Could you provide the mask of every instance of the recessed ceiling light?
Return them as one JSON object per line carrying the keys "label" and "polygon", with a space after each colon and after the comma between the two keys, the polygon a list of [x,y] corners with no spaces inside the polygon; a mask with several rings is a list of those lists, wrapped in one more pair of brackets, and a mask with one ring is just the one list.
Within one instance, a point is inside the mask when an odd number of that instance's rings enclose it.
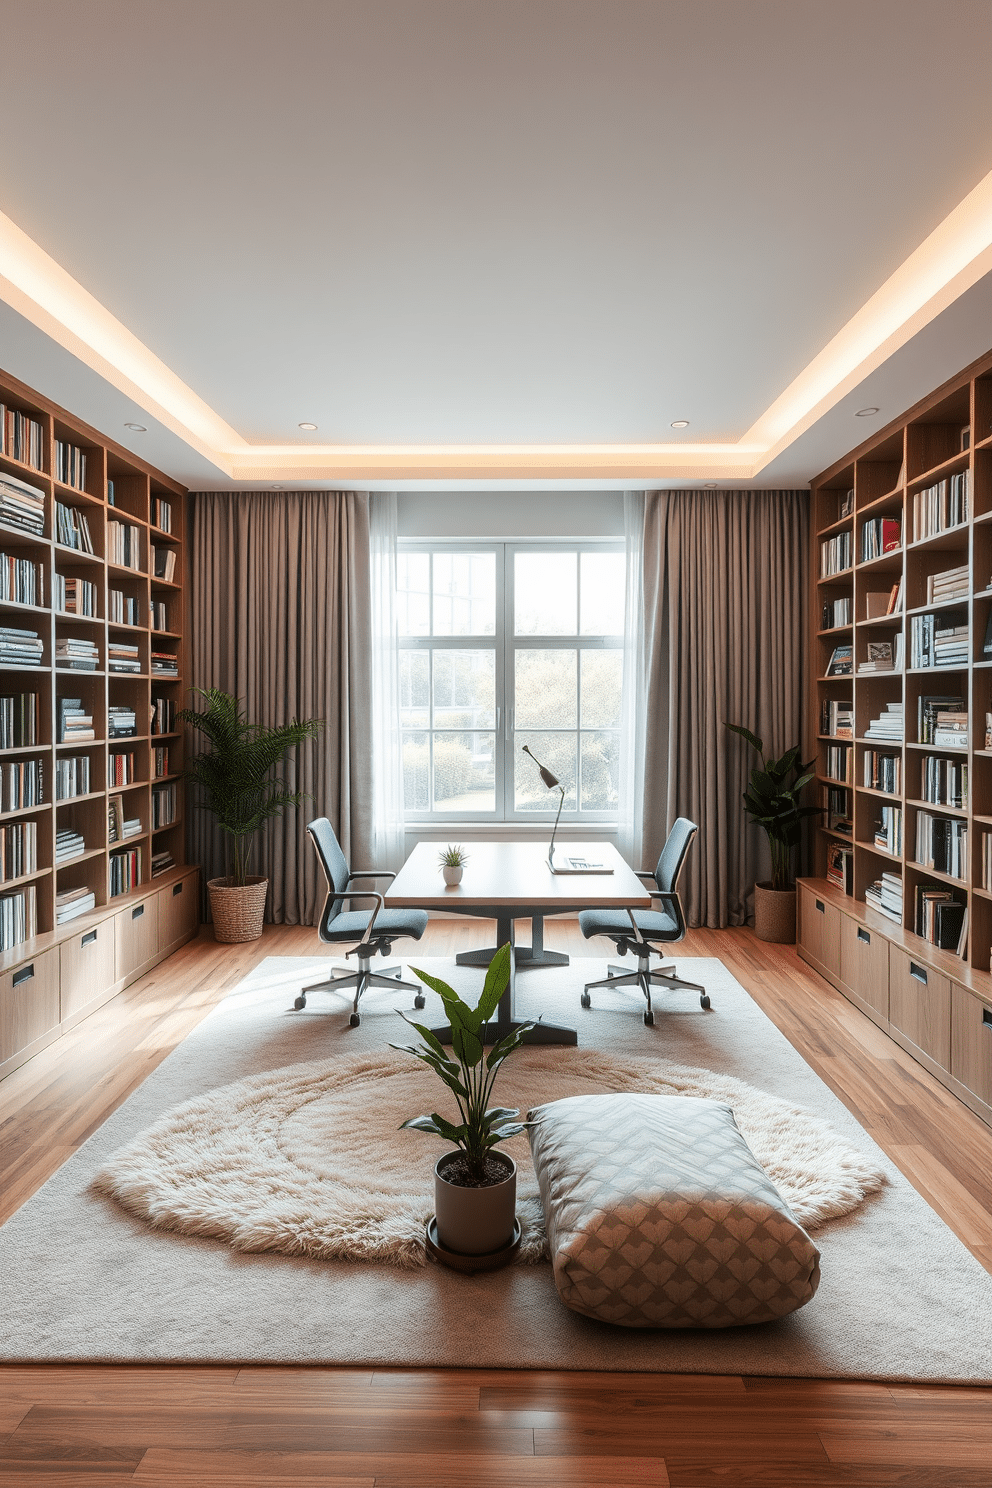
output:
{"label": "recessed ceiling light", "polygon": [[717,483],[715,482],[705,482],[705,489],[717,489]]}
{"label": "recessed ceiling light", "polygon": [[880,412],[879,407],[867,407],[857,411],[855,416],[860,417],[868,417],[876,415]]}
{"label": "recessed ceiling light", "polygon": [[689,426],[689,421],[683,419],[674,421],[670,424],[673,429],[681,429]]}
{"label": "recessed ceiling light", "polygon": [[315,431],[318,427],[315,423],[309,422],[301,422],[298,426],[301,430],[310,431]]}
{"label": "recessed ceiling light", "polygon": [[279,490],[283,489],[282,484],[272,484],[271,489],[275,490]]}
{"label": "recessed ceiling light", "polygon": [[124,427],[134,432],[147,432],[147,427],[135,422],[127,422]]}

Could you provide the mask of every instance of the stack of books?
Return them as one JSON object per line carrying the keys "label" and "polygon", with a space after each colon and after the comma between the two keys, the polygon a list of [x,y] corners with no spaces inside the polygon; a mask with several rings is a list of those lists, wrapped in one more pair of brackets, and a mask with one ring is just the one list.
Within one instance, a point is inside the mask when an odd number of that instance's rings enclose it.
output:
{"label": "stack of books", "polygon": [[852,783],[852,772],[853,750],[850,745],[829,745],[826,750],[826,773],[832,779]]}
{"label": "stack of books", "polygon": [[111,638],[108,642],[108,670],[112,672],[135,673],[140,673],[141,668],[138,645],[124,644]]}
{"label": "stack of books", "polygon": [[39,539],[43,534],[45,522],[45,492],[4,472],[0,472],[0,522]]}
{"label": "stack of books", "polygon": [[151,862],[151,868],[152,878],[166,872],[174,866],[174,860],[172,854],[167,851],[158,851],[152,855]]}
{"label": "stack of books", "polygon": [[901,925],[903,916],[903,887],[901,877],[897,874],[886,872],[880,878],[866,887],[865,894],[866,904],[891,920]]}
{"label": "stack of books", "polygon": [[884,713],[870,722],[865,737],[871,739],[902,742],[904,734],[904,713],[903,702],[887,702]]}
{"label": "stack of books", "polygon": [[36,890],[33,884],[15,893],[0,896],[0,951],[7,950],[32,938],[37,934],[37,913]]}
{"label": "stack of books", "polygon": [[86,480],[87,457],[82,449],[65,441],[56,439],[55,444],[55,477],[60,483],[74,487],[79,490],[85,490]]}
{"label": "stack of books", "polygon": [[108,786],[123,786],[133,783],[135,778],[135,756],[133,752],[111,752],[108,757]]}
{"label": "stack of books", "polygon": [[7,882],[37,871],[37,823],[25,822],[0,827],[0,881]]}
{"label": "stack of books", "polygon": [[870,675],[883,672],[902,671],[903,665],[903,637],[901,632],[895,636],[895,645],[890,641],[867,642],[866,659],[859,664],[858,675]]}
{"label": "stack of books", "polygon": [[128,838],[141,835],[142,831],[142,823],[139,817],[138,818],[125,819],[123,823],[123,838]]}
{"label": "stack of books", "polygon": [[861,531],[860,558],[861,562],[866,562],[901,547],[901,519],[883,517],[869,520],[863,523]]}
{"label": "stack of books", "polygon": [[34,693],[0,696],[0,749],[33,747],[37,742],[38,696]]}
{"label": "stack of books", "polygon": [[940,885],[932,884],[917,885],[914,929],[917,935],[942,949],[964,955],[967,942],[967,906],[956,899],[953,892]]}
{"label": "stack of books", "polygon": [[[826,736],[853,739],[853,702],[849,700],[832,700],[824,699],[821,708],[821,734]],[[153,726],[152,733],[158,732]]]}
{"label": "stack of books", "polygon": [[55,915],[57,924],[63,924],[75,919],[95,908],[95,894],[83,886],[57,893],[55,897]]}
{"label": "stack of books", "polygon": [[134,625],[140,625],[139,601],[121,591],[110,589],[108,593],[108,618],[111,623]]}
{"label": "stack of books", "polygon": [[55,848],[55,859],[56,865],[61,865],[83,854],[86,850],[83,835],[69,828],[56,831]]}
{"label": "stack of books", "polygon": [[53,576],[53,601],[55,609],[65,613],[91,617],[97,617],[98,598],[96,585],[89,581],[73,577],[67,577],[55,572]]}
{"label": "stack of books", "polygon": [[56,761],[56,800],[62,800],[88,794],[90,790],[90,757],[85,756],[59,757]]}
{"label": "stack of books", "polygon": [[136,735],[136,714],[134,708],[126,705],[113,705],[108,708],[108,737],[132,737]]}
{"label": "stack of books", "polygon": [[832,841],[827,847],[826,860],[826,876],[828,881],[848,893],[852,892],[853,870],[853,848]]}
{"label": "stack of books", "polygon": [[176,551],[173,547],[153,546],[153,572],[155,577],[166,582],[174,582],[176,563]]}
{"label": "stack of books", "polygon": [[899,796],[901,789],[901,756],[874,751],[866,750],[863,758],[864,787]]}
{"label": "stack of books", "polygon": [[37,632],[18,628],[0,627],[0,664],[15,667],[41,667],[43,660],[44,648],[42,640]]}
{"label": "stack of books", "polygon": [[0,553],[0,600],[23,604],[44,605],[44,567],[27,558]]}
{"label": "stack of books", "polygon": [[833,629],[851,625],[852,600],[849,596],[825,602],[822,607],[821,624],[823,630]]}
{"label": "stack of books", "polygon": [[139,572],[141,568],[140,548],[141,530],[137,525],[111,520],[107,524],[108,559],[110,563]]}
{"label": "stack of books", "polygon": [[967,616],[947,613],[912,616],[910,629],[911,643],[911,667],[921,669],[967,667],[969,629]]}
{"label": "stack of books", "polygon": [[968,715],[966,701],[959,696],[921,695],[918,700],[918,743],[945,747],[966,749],[968,741]]}
{"label": "stack of books", "polygon": [[967,563],[940,573],[928,576],[926,602],[930,603],[966,599],[969,593],[969,569]]}
{"label": "stack of books", "polygon": [[179,673],[178,666],[178,657],[174,654],[152,651],[151,656],[151,671],[153,677],[178,677]]}
{"label": "stack of books", "polygon": [[33,807],[44,802],[43,762],[39,759],[21,761],[11,761],[0,764],[0,811],[7,812]]}
{"label": "stack of books", "polygon": [[162,532],[171,533],[171,503],[163,498],[154,497],[152,507],[153,522]]}
{"label": "stack of books", "polygon": [[921,810],[917,812],[915,861],[919,867],[928,867],[958,879],[964,879],[967,855],[968,830],[966,821],[939,816]]}
{"label": "stack of books", "polygon": [[57,669],[68,670],[96,671],[99,666],[99,652],[96,643],[88,639],[77,637],[57,637],[55,653]]}
{"label": "stack of books", "polygon": [[61,545],[90,554],[94,554],[94,549],[87,517],[82,511],[56,501],[56,541]]}
{"label": "stack of books", "polygon": [[[176,821],[177,801],[177,795],[175,783],[165,786],[157,787],[152,790],[152,824],[154,830],[170,825]],[[846,797],[847,792],[839,791],[832,794]]]}
{"label": "stack of books", "polygon": [[24,413],[0,403],[0,453],[40,471],[43,464],[43,435],[41,423]]}
{"label": "stack of books", "polygon": [[970,472],[966,470],[915,493],[912,499],[914,542],[967,522],[968,517],[970,488]]}
{"label": "stack of books", "polygon": [[111,853],[109,863],[109,888],[111,897],[116,897],[129,892],[140,883],[141,848],[134,848],[128,850]]}
{"label": "stack of books", "polygon": [[928,803],[966,809],[968,793],[968,766],[966,762],[947,759],[939,756],[926,756],[923,761],[922,774],[922,799]]}
{"label": "stack of books", "polygon": [[[175,725],[176,707],[174,702],[164,697],[153,696],[151,704],[151,720],[150,733],[154,735],[169,734],[175,732]],[[848,704],[849,710],[852,705]]]}
{"label": "stack of books", "polygon": [[58,742],[62,743],[85,742],[95,740],[93,717],[85,711],[81,698],[58,698],[58,717],[59,721]]}
{"label": "stack of books", "polygon": [[902,857],[902,808],[893,806],[882,806],[880,820],[876,825],[874,835],[874,845],[896,857]]}

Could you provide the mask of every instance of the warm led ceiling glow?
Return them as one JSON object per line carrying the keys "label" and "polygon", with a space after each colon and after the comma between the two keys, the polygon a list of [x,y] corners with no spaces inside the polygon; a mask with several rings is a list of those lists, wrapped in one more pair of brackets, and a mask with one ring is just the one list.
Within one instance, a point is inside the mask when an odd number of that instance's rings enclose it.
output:
{"label": "warm led ceiling glow", "polygon": [[[753,479],[778,455],[908,341],[992,269],[992,175],[991,171],[887,280],[736,443],[681,443],[637,445],[432,446],[254,445],[245,440],[15,224],[0,213],[0,298],[232,478],[270,484],[273,477],[322,482],[338,477],[354,481],[554,480],[560,482],[605,479]],[[688,420],[675,420],[672,429],[688,428]],[[300,428],[312,433],[314,425],[301,422]]]}
{"label": "warm led ceiling glow", "polygon": [[876,415],[880,412],[879,407],[867,407],[856,412],[855,416],[860,417],[868,417]]}
{"label": "warm led ceiling glow", "polygon": [[127,422],[124,427],[134,432],[147,432],[147,426],[132,422]]}

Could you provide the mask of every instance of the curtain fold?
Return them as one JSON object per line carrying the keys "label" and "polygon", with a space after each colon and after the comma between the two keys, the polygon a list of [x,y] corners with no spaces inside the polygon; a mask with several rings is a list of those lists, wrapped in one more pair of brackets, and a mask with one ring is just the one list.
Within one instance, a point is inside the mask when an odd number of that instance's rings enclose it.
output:
{"label": "curtain fold", "polygon": [[[304,824],[315,816],[327,815],[354,867],[368,866],[372,843],[372,713],[369,663],[371,640],[368,497],[358,492],[196,492],[192,497],[192,567],[191,622],[193,687],[218,687],[243,699],[249,719],[272,727],[297,718],[323,718],[325,726],[319,737],[299,749],[293,786],[309,795],[299,808],[267,823],[261,833],[256,871],[270,878],[267,918],[277,923],[314,924],[323,900],[323,885]],[[191,859],[200,865],[204,880],[224,873],[222,837],[205,811],[193,810],[190,835]]]}
{"label": "curtain fold", "polygon": [[743,925],[751,912],[754,883],[771,876],[765,834],[746,822],[741,796],[757,757],[724,723],[744,723],[777,755],[802,739],[806,628],[805,584],[808,546],[808,491],[706,491],[655,492],[646,498],[644,522],[644,639],[641,665],[645,706],[642,866],[653,868],[674,819],[683,814],[701,828],[679,884],[690,926]]}

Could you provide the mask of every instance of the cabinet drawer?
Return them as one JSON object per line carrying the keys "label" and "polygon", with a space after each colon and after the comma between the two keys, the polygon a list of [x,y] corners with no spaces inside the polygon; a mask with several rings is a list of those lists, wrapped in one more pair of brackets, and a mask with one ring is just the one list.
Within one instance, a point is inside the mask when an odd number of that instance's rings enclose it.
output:
{"label": "cabinet drawer", "polygon": [[197,900],[197,877],[192,875],[162,889],[157,896],[158,908],[159,947],[163,951],[194,933],[199,925],[199,908]]}
{"label": "cabinet drawer", "polygon": [[120,981],[130,976],[156,957],[158,950],[158,895],[152,895],[147,899],[115,915],[116,980]]}
{"label": "cabinet drawer", "polygon": [[841,916],[838,909],[804,885],[800,885],[798,905],[799,911],[799,943],[809,956],[836,976],[840,976],[840,958],[839,937]]}
{"label": "cabinet drawer", "polygon": [[107,920],[99,925],[78,933],[60,946],[61,1004],[61,1018],[64,1020],[96,1000],[108,996],[115,980],[115,928],[112,920]]}
{"label": "cabinet drawer", "polygon": [[57,1026],[60,1020],[59,1001],[59,972],[58,951],[50,950],[24,963],[19,967],[0,976],[0,1065]]}
{"label": "cabinet drawer", "polygon": [[885,1019],[889,1018],[889,942],[874,929],[868,929],[852,917],[841,915],[840,956],[842,982]]}
{"label": "cabinet drawer", "polygon": [[945,1070],[950,1069],[951,985],[949,979],[930,968],[922,961],[910,956],[896,946],[890,946],[889,961],[889,1021],[914,1044]]}
{"label": "cabinet drawer", "polygon": [[951,1051],[950,1074],[988,1105],[992,1106],[992,1007],[962,988],[951,984]]}

